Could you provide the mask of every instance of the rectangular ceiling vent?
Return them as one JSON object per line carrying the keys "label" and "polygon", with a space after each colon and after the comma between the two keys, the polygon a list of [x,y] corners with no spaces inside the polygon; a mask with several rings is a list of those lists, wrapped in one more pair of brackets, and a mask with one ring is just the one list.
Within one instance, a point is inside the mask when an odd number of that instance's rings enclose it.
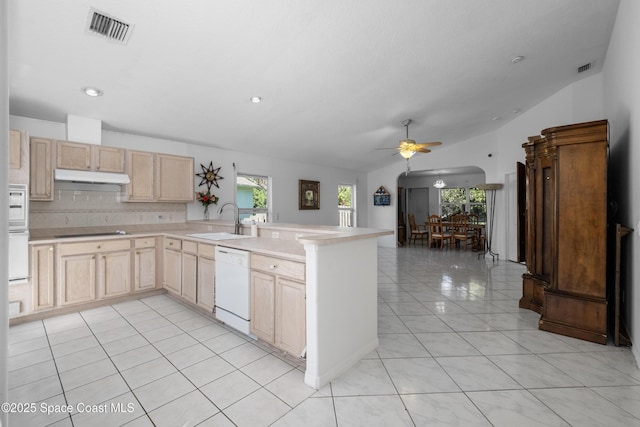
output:
{"label": "rectangular ceiling vent", "polygon": [[587,71],[591,68],[592,64],[590,63],[586,63],[588,64],[583,65],[578,68],[578,73],[586,72]]}
{"label": "rectangular ceiling vent", "polygon": [[122,44],[127,44],[133,29],[133,25],[111,16],[92,8],[89,12],[88,20],[86,29],[89,33],[98,35],[106,38],[109,40]]}

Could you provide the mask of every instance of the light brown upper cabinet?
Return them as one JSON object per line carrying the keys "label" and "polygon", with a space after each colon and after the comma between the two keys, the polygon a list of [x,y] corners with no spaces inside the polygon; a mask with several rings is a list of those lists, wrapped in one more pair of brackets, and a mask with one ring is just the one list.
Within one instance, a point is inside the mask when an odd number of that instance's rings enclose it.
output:
{"label": "light brown upper cabinet", "polygon": [[113,147],[93,146],[92,149],[92,160],[96,171],[121,173],[125,172],[125,150]]}
{"label": "light brown upper cabinet", "polygon": [[56,167],[64,169],[85,170],[89,170],[91,167],[91,150],[89,145],[85,144],[72,142],[58,141],[57,144],[57,156]]}
{"label": "light brown upper cabinet", "polygon": [[194,198],[194,161],[192,157],[187,157],[138,151],[127,150],[126,171],[132,181],[126,187],[126,201],[131,202],[192,202]]}
{"label": "light brown upper cabinet", "polygon": [[56,151],[52,140],[48,139],[34,137],[30,139],[30,149],[29,153],[30,161],[30,200],[50,201],[53,200],[53,181],[52,152]]}
{"label": "light brown upper cabinet", "polygon": [[8,157],[8,182],[12,184],[28,184],[29,180],[29,140],[26,132],[15,130],[9,130],[9,140],[8,144],[9,148]]}
{"label": "light brown upper cabinet", "polygon": [[126,170],[130,178],[130,183],[126,187],[126,200],[132,202],[151,202],[155,200],[154,185],[154,153],[128,150],[127,155]]}
{"label": "light brown upper cabinet", "polygon": [[21,156],[21,135],[19,131],[13,130],[9,130],[9,154],[8,165],[9,169],[20,169],[22,157]]}
{"label": "light brown upper cabinet", "polygon": [[104,147],[99,145],[79,143],[66,141],[57,141],[57,168],[79,170],[92,170],[104,172],[114,172],[121,173],[125,171],[125,150],[113,147]]}
{"label": "light brown upper cabinet", "polygon": [[156,154],[156,199],[159,201],[184,202],[192,202],[194,199],[194,162],[193,158],[164,154]]}

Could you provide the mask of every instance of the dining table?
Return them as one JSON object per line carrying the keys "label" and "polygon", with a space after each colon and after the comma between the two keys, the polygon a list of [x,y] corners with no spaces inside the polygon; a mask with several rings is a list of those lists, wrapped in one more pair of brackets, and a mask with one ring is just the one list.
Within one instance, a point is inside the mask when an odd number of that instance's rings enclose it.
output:
{"label": "dining table", "polygon": [[[484,230],[486,229],[486,223],[482,222],[475,223],[467,222],[466,225],[468,229],[473,230],[474,234],[474,237],[472,246],[472,250],[484,250],[484,244],[486,239],[487,238],[483,239]],[[445,230],[453,230],[454,223],[450,221],[442,221],[442,225]],[[426,227],[429,227],[429,221],[425,222]]]}

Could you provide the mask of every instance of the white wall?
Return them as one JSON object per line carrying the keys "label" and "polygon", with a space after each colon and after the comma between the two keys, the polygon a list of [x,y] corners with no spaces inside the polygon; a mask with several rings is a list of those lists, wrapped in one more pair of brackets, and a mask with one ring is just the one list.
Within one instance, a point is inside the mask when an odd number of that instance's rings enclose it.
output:
{"label": "white wall", "polygon": [[[417,155],[411,158],[411,170],[429,170],[467,166],[476,166],[484,170],[487,183],[505,183],[505,175],[514,172],[516,161],[524,162],[524,151],[521,146],[526,141],[528,136],[537,135],[545,128],[600,119],[604,119],[602,73],[598,73],[580,80],[564,88],[529,110],[524,112],[497,130],[463,141],[443,141],[443,145],[426,155]],[[391,201],[396,209],[371,209],[369,215],[369,226],[373,228],[395,229],[397,202],[397,179],[406,167],[404,160],[368,173],[367,181],[368,192],[372,193],[383,184],[392,194]],[[505,254],[506,240],[505,198],[500,189],[496,194],[495,233],[493,237],[493,251],[499,253]],[[396,236],[386,236],[379,239],[382,246],[392,247],[396,245]]]}
{"label": "white wall", "polygon": [[637,313],[640,307],[640,238],[638,233],[640,229],[640,171],[638,167],[640,163],[640,85],[637,80],[640,73],[640,59],[637,53],[640,49],[640,30],[638,26],[638,17],[640,17],[640,3],[636,0],[622,0],[619,5],[618,14],[608,50],[603,73],[604,77],[604,108],[610,123],[610,141],[609,186],[611,194],[618,205],[618,213],[613,220],[636,230],[633,235],[625,237],[623,243],[622,280],[628,285],[623,304],[627,312],[627,325],[630,330],[632,342],[636,344],[632,348],[636,361],[640,361],[640,350],[638,346],[640,339],[640,317]]}
{"label": "white wall", "polygon": [[[244,153],[201,146],[182,142],[102,130],[102,145],[195,157],[196,174],[202,171],[201,164],[207,167],[212,160],[215,167],[221,167],[220,174],[224,178],[219,181],[219,188],[212,187],[212,192],[220,198],[219,205],[226,201],[233,201],[235,192],[235,179],[234,162],[238,173],[272,176],[272,198],[274,210],[273,222],[307,224],[338,225],[337,193],[339,184],[356,184],[358,225],[367,226],[367,206],[366,175],[360,172],[281,160],[275,158],[267,158]],[[58,139],[66,139],[66,124],[39,120],[10,115],[11,127],[15,129],[27,130],[30,136],[35,136]],[[314,180],[320,182],[320,210],[298,210],[298,179]],[[195,202],[188,205],[188,218],[193,220],[202,218],[203,207]],[[201,180],[193,176],[197,191],[207,187],[197,187]]]}

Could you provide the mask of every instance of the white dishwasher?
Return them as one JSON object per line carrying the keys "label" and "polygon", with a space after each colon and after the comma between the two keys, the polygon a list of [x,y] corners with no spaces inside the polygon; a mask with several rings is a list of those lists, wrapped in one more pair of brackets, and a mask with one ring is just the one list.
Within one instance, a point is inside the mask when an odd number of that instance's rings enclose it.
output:
{"label": "white dishwasher", "polygon": [[250,252],[216,245],[215,254],[215,284],[216,306],[216,318],[219,320],[245,334],[250,335],[250,315],[251,311],[250,304],[251,299],[250,290]]}

